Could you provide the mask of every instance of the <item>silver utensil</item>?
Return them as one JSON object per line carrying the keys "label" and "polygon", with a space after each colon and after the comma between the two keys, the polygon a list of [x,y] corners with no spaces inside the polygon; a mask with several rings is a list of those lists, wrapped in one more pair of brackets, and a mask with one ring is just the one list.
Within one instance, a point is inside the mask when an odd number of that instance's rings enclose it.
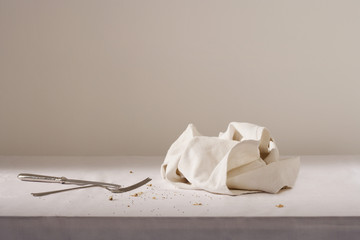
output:
{"label": "silver utensil", "polygon": [[52,191],[36,193],[32,193],[33,196],[43,196],[51,194],[63,192],[73,190],[88,188],[93,187],[101,187],[106,189],[114,193],[121,193],[133,190],[151,181],[153,179],[147,178],[137,183],[127,187],[121,187],[121,185],[111,183],[92,181],[73,179],[69,179],[65,177],[59,177],[42,175],[25,173],[18,174],[19,179],[23,181],[39,182],[48,183],[72,184],[76,185],[80,185],[80,187],[71,188]]}

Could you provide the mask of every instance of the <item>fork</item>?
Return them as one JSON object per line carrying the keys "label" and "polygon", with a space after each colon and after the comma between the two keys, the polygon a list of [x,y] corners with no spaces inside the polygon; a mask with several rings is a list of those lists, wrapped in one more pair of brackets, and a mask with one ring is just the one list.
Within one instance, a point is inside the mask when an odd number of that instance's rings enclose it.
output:
{"label": "fork", "polygon": [[121,193],[133,190],[151,181],[151,178],[147,178],[137,183],[127,187],[121,187],[121,185],[111,183],[91,181],[73,179],[69,179],[65,177],[59,177],[40,175],[34,174],[22,173],[18,175],[19,179],[23,181],[41,182],[50,183],[72,184],[79,185],[83,186],[71,188],[52,191],[35,193],[30,193],[34,196],[43,196],[67,191],[87,188],[94,187],[101,187],[106,189],[114,193]]}

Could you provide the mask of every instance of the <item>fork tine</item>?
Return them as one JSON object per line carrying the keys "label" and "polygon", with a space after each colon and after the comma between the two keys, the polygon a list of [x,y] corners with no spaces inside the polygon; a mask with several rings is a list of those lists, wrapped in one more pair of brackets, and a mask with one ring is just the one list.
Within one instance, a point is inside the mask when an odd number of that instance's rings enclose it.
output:
{"label": "fork tine", "polygon": [[48,195],[58,193],[74,190],[82,189],[86,188],[95,187],[103,187],[99,185],[87,185],[85,186],[75,187],[71,188],[63,189],[52,191],[44,192],[32,193],[30,194],[34,196],[35,197],[39,197]]}
{"label": "fork tine", "polygon": [[152,180],[152,179],[148,177],[148,178],[145,179],[137,183],[127,187],[121,188],[108,188],[107,186],[107,189],[114,193],[121,193],[133,190],[139,187],[144,185]]}

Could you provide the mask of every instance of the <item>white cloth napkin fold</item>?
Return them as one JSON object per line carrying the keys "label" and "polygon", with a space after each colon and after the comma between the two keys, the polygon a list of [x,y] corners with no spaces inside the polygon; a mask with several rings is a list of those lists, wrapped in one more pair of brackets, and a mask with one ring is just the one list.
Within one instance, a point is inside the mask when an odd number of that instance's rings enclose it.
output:
{"label": "white cloth napkin fold", "polygon": [[280,159],[278,149],[274,141],[270,136],[270,132],[264,127],[248,123],[231,122],[225,133],[220,133],[218,137],[214,137],[202,136],[197,130],[193,124],[189,124],[187,128],[171,146],[161,167],[161,176],[175,186],[186,189],[202,189],[213,193],[233,195],[237,195],[256,192],[263,192],[276,193],[281,189],[285,187],[292,187],[296,180],[300,165],[300,161],[299,157],[293,157]]}

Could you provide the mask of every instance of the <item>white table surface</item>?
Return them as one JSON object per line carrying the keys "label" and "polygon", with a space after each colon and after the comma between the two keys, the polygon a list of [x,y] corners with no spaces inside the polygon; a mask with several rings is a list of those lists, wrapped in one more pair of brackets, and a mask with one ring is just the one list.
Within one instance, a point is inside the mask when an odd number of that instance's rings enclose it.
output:
{"label": "white table surface", "polygon": [[[15,157],[1,156],[0,161],[0,216],[148,216],[175,216],[179,217],[198,216],[231,216],[240,217],[247,216],[251,217],[260,216],[360,216],[360,156],[302,156],[300,172],[294,188],[281,191],[277,194],[260,193],[237,196],[216,195],[203,191],[177,189],[160,178],[160,167],[163,157],[34,157]],[[148,177],[152,177],[151,187],[145,186],[130,192],[119,194],[114,194],[104,189],[98,188],[92,188],[72,191],[41,197],[34,197],[29,193],[67,188],[71,185],[24,182],[17,179],[17,175],[22,172],[98,181],[114,182],[123,185],[129,185]],[[139,192],[144,193],[138,197],[130,196]],[[275,206],[279,204],[283,204],[283,209]],[[113,195],[113,201],[108,200]],[[203,205],[193,205],[199,202]]]}

